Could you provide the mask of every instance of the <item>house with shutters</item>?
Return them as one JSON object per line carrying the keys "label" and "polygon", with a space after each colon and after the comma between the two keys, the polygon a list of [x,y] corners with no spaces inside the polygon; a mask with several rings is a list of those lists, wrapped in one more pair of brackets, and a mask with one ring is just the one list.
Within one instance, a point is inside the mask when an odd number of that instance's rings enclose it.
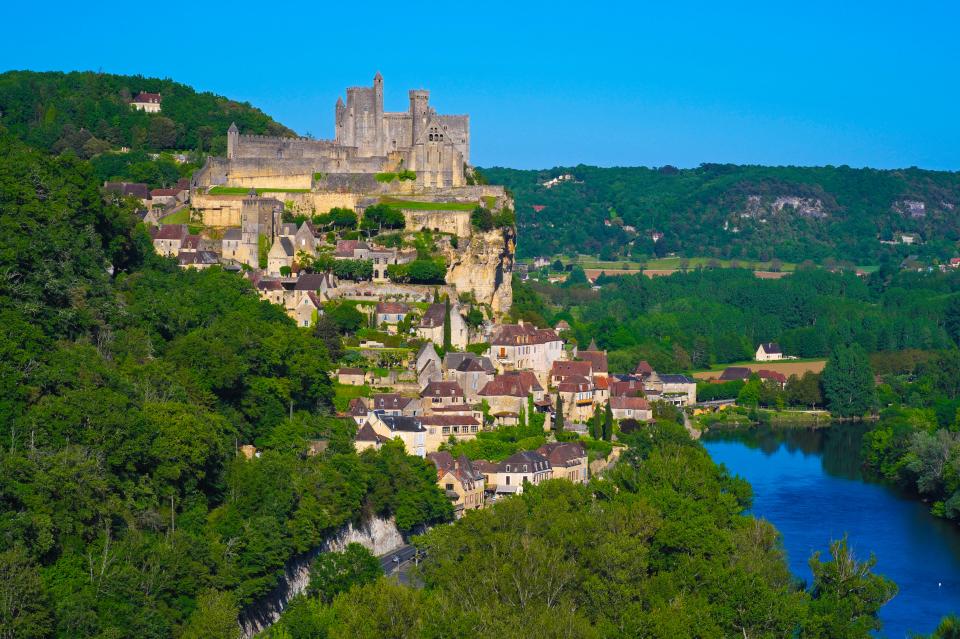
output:
{"label": "house with shutters", "polygon": [[536,451],[550,462],[553,479],[564,479],[576,483],[586,483],[588,479],[588,456],[583,446],[578,442],[551,442],[539,447]]}
{"label": "house with shutters", "polygon": [[758,347],[755,356],[756,361],[775,361],[784,359],[784,355],[780,346],[778,343],[771,342],[769,343],[761,343]]}
{"label": "house with shutters", "polygon": [[435,466],[437,473],[437,483],[451,501],[454,508],[455,517],[459,519],[467,511],[482,508],[485,503],[484,495],[486,482],[485,477],[466,456],[462,455],[455,459],[448,451],[428,453],[427,457]]}
{"label": "house with shutters", "polygon": [[504,324],[495,326],[490,337],[490,347],[486,354],[491,360],[500,372],[512,370],[530,370],[536,375],[542,384],[548,384],[552,363],[566,358],[563,346],[563,340],[551,329],[540,329],[521,320],[516,324]]}

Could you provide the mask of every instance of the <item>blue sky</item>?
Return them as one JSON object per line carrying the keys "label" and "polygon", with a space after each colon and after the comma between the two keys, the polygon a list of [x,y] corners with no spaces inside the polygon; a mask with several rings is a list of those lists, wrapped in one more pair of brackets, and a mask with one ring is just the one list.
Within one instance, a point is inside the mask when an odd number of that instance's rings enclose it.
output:
{"label": "blue sky", "polygon": [[0,69],[68,70],[88,69],[166,77],[256,105],[300,133],[332,137],[333,104],[347,85],[368,85],[377,69],[384,74],[387,109],[405,109],[407,88],[426,87],[438,112],[471,114],[474,164],[533,168],[578,164],[695,166],[707,162],[960,169],[960,3],[955,0],[896,2],[737,2],[510,2],[420,3],[416,2],[252,3],[239,1],[231,3],[17,3],[7,7],[0,47]]}

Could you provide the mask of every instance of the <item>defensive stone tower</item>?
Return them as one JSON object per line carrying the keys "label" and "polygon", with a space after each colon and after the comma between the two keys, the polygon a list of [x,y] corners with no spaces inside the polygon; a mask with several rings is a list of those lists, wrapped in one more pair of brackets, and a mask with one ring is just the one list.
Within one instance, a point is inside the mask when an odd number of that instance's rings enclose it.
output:
{"label": "defensive stone tower", "polygon": [[383,78],[379,70],[374,77],[373,92],[374,119],[375,135],[375,147],[373,155],[380,156],[385,155],[384,126],[384,111],[383,107],[384,101]]}
{"label": "defensive stone tower", "polygon": [[420,89],[409,90],[410,112],[412,116],[412,140],[415,145],[418,140],[421,133],[427,125],[427,119],[429,111],[429,91]]}
{"label": "defensive stone tower", "polygon": [[233,159],[239,142],[239,130],[234,121],[228,129],[227,136],[227,159]]}

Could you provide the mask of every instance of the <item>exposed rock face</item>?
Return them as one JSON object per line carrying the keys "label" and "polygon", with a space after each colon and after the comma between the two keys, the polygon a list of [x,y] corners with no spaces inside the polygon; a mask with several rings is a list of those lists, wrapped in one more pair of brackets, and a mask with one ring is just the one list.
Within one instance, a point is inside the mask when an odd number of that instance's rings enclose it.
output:
{"label": "exposed rock face", "polygon": [[376,555],[383,555],[403,545],[404,541],[393,520],[376,517],[358,527],[349,524],[330,537],[319,547],[309,552],[291,559],[285,567],[283,578],[274,590],[262,599],[241,612],[240,622],[243,638],[249,639],[276,622],[292,598],[305,591],[309,581],[310,566],[315,557],[322,552],[340,552],[350,543],[359,543]]}
{"label": "exposed rock face", "polygon": [[450,249],[447,255],[448,267],[446,279],[447,283],[455,286],[459,293],[472,291],[477,301],[481,303],[489,304],[495,315],[502,315],[509,311],[512,304],[512,273],[515,255],[515,228],[493,230],[485,233],[475,232],[468,238],[462,238],[459,249]]}

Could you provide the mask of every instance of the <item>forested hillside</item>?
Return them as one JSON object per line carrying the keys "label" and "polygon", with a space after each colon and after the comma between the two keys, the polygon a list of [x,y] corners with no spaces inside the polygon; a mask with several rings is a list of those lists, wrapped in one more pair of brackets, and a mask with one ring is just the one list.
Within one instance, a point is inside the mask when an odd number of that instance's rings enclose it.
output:
{"label": "forested hillside", "polygon": [[881,269],[865,280],[851,273],[833,273],[812,267],[778,280],[761,280],[745,269],[703,269],[651,279],[641,275],[597,279],[603,285],[600,291],[591,289],[578,268],[566,285],[514,281],[514,317],[552,326],[566,318],[581,345],[594,338],[601,348],[609,349],[611,370],[632,371],[640,359],[646,359],[659,371],[677,371],[751,359],[759,342],[778,341],[788,355],[803,357],[826,357],[838,346],[857,343],[867,352],[951,348],[959,337],[960,307],[950,301],[960,299],[960,272],[924,274]]}
{"label": "forested hillside", "polygon": [[[583,253],[611,260],[630,257],[639,260],[675,252],[681,255],[796,262],[832,258],[866,265],[911,254],[946,259],[955,255],[960,234],[960,173],[909,169],[889,171],[843,167],[772,167],[705,164],[695,169],[579,166],[546,170],[482,169],[489,182],[504,185],[515,194],[519,230],[518,255],[525,257]],[[912,246],[883,244],[879,240],[894,241],[901,232],[920,235]],[[548,188],[543,183],[568,173],[573,179],[560,181]],[[663,233],[663,237],[654,243],[653,233]]]}
{"label": "forested hillside", "polygon": [[[0,637],[206,637],[212,619],[235,636],[237,610],[275,586],[286,560],[313,547],[339,526],[370,514],[394,515],[401,530],[451,517],[450,503],[436,486],[434,468],[395,445],[357,455],[352,444],[355,424],[331,416],[330,362],[325,340],[295,326],[279,307],[260,301],[248,281],[218,269],[181,271],[172,260],[155,257],[146,231],[127,208],[103,201],[90,164],[75,157],[50,157],[0,133],[0,627]],[[248,461],[236,451],[243,443],[257,446],[263,456]],[[308,442],[319,439],[329,443],[325,454],[307,456]]]}
{"label": "forested hillside", "polygon": [[[190,87],[171,80],[90,72],[48,72],[10,71],[0,74],[0,122],[9,132],[35,147],[56,153],[71,149],[80,157],[88,158],[107,150],[127,147],[133,150],[160,151],[174,149],[223,154],[226,148],[226,130],[234,120],[244,132],[280,135],[294,135],[291,131],[248,103],[241,103],[207,92],[198,92]],[[129,101],[140,92],[161,93],[163,110],[156,115],[132,109]]]}

